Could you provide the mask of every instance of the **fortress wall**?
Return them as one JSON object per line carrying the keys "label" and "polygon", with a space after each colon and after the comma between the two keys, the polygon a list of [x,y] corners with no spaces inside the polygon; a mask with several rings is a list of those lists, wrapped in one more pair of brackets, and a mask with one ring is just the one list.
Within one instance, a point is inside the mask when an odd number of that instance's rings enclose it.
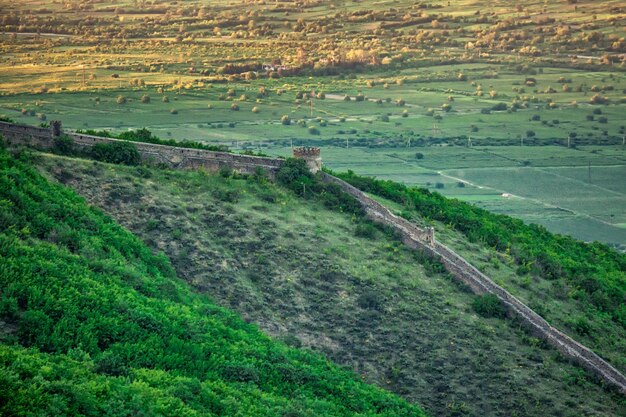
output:
{"label": "fortress wall", "polygon": [[[449,248],[435,241],[429,232],[402,218],[395,215],[387,208],[348,183],[326,173],[319,171],[323,181],[335,184],[360,202],[371,219],[389,226],[396,230],[409,247],[421,250],[440,261],[455,278],[466,285],[476,294],[493,294],[498,297],[506,308],[509,315],[518,319],[527,326],[534,335],[541,338],[575,363],[579,364],[604,381],[626,395],[626,378],[617,370],[589,349],[551,326],[548,322],[477,269]],[[196,169],[201,168],[216,171],[226,165],[238,172],[252,174],[259,168],[266,170],[271,177],[282,164],[282,160],[278,159],[249,156],[144,143],[134,142],[144,161],[151,163],[161,163],[172,168],[183,169]],[[0,122],[0,133],[9,144],[23,144],[45,149],[50,149],[54,145],[52,133],[50,129]],[[98,143],[110,143],[120,140],[73,133],[67,133],[79,147],[88,148]]]}
{"label": "fortress wall", "polygon": [[[138,142],[132,142],[136,147],[144,162],[154,164],[163,164],[171,168],[184,169],[205,169],[211,171],[216,171],[225,166],[243,174],[254,174],[259,167],[267,172],[269,176],[273,177],[275,172],[282,164],[282,160],[274,158],[260,157],[234,154],[226,152],[218,152],[201,149],[194,149]],[[55,143],[50,129],[0,122],[0,133],[9,144],[22,144],[44,149],[51,149]],[[62,132],[74,140],[75,145],[84,148],[89,148],[98,143],[124,142],[122,140],[69,132]]]}
{"label": "fortress wall", "polygon": [[50,129],[46,128],[35,127],[18,125],[4,122],[0,122],[0,133],[9,144],[24,144],[46,149],[52,147],[52,134]]}
{"label": "fortress wall", "polygon": [[337,184],[341,189],[355,198],[362,204],[368,216],[373,220],[393,227],[400,235],[405,243],[410,247],[421,250],[440,261],[455,278],[466,285],[476,294],[492,294],[498,297],[505,307],[509,316],[519,319],[535,336],[544,340],[570,360],[583,367],[608,384],[618,389],[621,393],[626,395],[626,378],[616,369],[589,349],[553,327],[543,318],[503,288],[498,285],[456,253],[446,246],[429,238],[427,231],[418,227],[412,223],[395,215],[388,209],[348,183],[331,175],[321,172],[322,179],[326,182]]}

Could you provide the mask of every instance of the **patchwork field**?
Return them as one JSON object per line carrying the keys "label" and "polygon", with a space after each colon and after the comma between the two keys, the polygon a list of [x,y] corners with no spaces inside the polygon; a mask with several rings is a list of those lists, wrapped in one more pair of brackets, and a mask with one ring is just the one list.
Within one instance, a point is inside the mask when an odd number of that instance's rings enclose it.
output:
{"label": "patchwork field", "polygon": [[272,3],[226,2],[171,4],[164,2],[103,1],[86,4],[32,0],[8,5],[0,44],[4,60],[0,65],[0,116],[31,125],[60,119],[66,128],[120,131],[145,127],[161,138],[190,139],[284,155],[293,144],[322,146],[327,166],[429,187],[501,213],[510,214],[586,240],[625,244],[624,178],[626,128],[625,9],[620,1],[535,2],[433,1],[427,4],[405,1],[356,2],[319,0]]}

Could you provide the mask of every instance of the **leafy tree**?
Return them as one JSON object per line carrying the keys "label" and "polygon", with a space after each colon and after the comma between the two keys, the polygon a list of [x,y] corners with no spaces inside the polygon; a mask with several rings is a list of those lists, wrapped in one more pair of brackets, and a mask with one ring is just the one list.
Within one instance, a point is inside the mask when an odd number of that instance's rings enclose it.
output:
{"label": "leafy tree", "polygon": [[472,302],[472,308],[480,315],[484,317],[498,317],[500,318],[505,317],[506,313],[504,307],[498,297],[492,294],[486,294],[488,295],[476,296]]}
{"label": "leafy tree", "polygon": [[95,159],[103,162],[130,165],[138,165],[141,161],[141,157],[135,145],[129,142],[123,141],[107,143],[98,143],[93,146],[90,151],[90,155]]}
{"label": "leafy tree", "polygon": [[77,154],[77,151],[74,140],[70,136],[64,135],[54,138],[54,143],[53,148],[54,152],[58,153],[62,155],[72,156]]}

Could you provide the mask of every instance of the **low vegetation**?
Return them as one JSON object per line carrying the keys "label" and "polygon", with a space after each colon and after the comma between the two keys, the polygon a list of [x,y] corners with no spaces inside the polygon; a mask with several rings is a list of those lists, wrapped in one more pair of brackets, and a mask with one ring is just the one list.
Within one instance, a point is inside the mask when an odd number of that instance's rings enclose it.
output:
{"label": "low vegetation", "polygon": [[156,136],[146,128],[142,128],[140,129],[132,130],[116,134],[106,130],[79,130],[78,133],[103,137],[120,139],[128,141],[149,143],[161,145],[174,146],[193,149],[200,149],[213,151],[228,152],[228,147],[220,145],[208,145],[208,144],[196,141],[185,140],[179,141],[172,139],[165,140]]}
{"label": "low vegetation", "polygon": [[598,414],[621,415],[626,404],[585,377],[580,369],[564,362],[558,353],[527,334],[509,319],[479,316],[474,308],[475,296],[465,291],[436,264],[407,248],[389,231],[365,220],[351,209],[348,201],[336,205],[333,191],[317,185],[298,162],[288,162],[281,187],[266,181],[262,176],[241,177],[230,170],[211,175],[205,173],[163,170],[140,167],[115,166],[53,156],[42,156],[38,163],[43,172],[76,189],[92,203],[105,210],[140,237],[154,250],[164,250],[180,277],[184,278],[197,291],[210,294],[218,304],[235,310],[267,332],[291,345],[315,350],[352,369],[368,381],[395,392],[423,406],[430,414],[445,416],[467,415],[526,416]]}
{"label": "low vegetation", "polygon": [[0,412],[4,415],[82,415],[253,416],[266,415],[295,416],[331,415],[338,416],[421,416],[422,410],[393,395],[363,383],[354,374],[336,367],[319,355],[294,349],[269,339],[236,315],[215,305],[208,297],[196,293],[178,279],[167,258],[162,254],[154,254],[139,240],[66,188],[49,183],[31,168],[0,150],[0,338]]}
{"label": "low vegetation", "polygon": [[[554,294],[558,298],[568,300],[579,305],[576,319],[565,321],[573,331],[575,338],[586,337],[590,347],[612,358],[614,364],[623,370],[626,366],[626,359],[620,352],[624,347],[615,336],[626,331],[626,306],[623,301],[626,294],[626,256],[598,242],[587,244],[567,236],[552,234],[543,227],[506,216],[498,215],[459,200],[447,199],[440,194],[422,188],[410,187],[394,182],[359,176],[350,171],[338,176],[360,189],[399,204],[403,210],[401,214],[410,219],[418,218],[439,222],[455,229],[471,242],[477,242],[511,258],[514,263],[518,276],[538,277],[543,280],[555,282],[553,286],[560,295]],[[556,314],[563,323],[563,316],[557,310]],[[538,304],[539,312],[546,311]]]}

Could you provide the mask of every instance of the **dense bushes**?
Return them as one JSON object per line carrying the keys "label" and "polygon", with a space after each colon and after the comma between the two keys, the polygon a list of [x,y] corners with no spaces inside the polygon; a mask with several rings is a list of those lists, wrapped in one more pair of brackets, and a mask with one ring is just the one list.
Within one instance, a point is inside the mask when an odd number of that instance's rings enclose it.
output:
{"label": "dense bushes", "polygon": [[446,223],[463,233],[471,241],[479,241],[500,251],[510,253],[518,265],[518,273],[532,272],[550,280],[564,280],[571,289],[570,296],[580,300],[586,306],[602,315],[606,314],[622,326],[626,327],[626,305],[624,301],[626,294],[626,256],[615,251],[603,244],[596,242],[588,244],[566,236],[552,234],[544,227],[533,224],[527,225],[522,221],[508,216],[496,214],[461,201],[453,199],[448,199],[437,193],[433,193],[426,189],[408,187],[399,183],[358,176],[351,172],[336,175],[363,191],[375,194],[406,206],[409,211],[413,211],[421,216]]}
{"label": "dense bushes", "polygon": [[292,190],[298,195],[307,198],[315,198],[321,200],[326,207],[359,216],[363,216],[364,212],[360,204],[357,200],[345,193],[335,184],[324,183],[310,172],[304,160],[295,158],[288,158],[278,171],[276,175],[276,180],[281,184]]}
{"label": "dense bushes", "polygon": [[139,165],[141,161],[141,157],[136,147],[133,143],[122,141],[107,143],[96,143],[93,147],[85,149],[81,149],[75,145],[74,141],[70,136],[64,135],[54,139],[53,147],[51,148],[52,152],[62,155],[69,156],[82,156],[92,158],[99,161],[110,163],[130,165]]}
{"label": "dense bushes", "polygon": [[421,416],[422,412],[399,398],[362,382],[354,374],[337,368],[320,356],[273,342],[239,317],[217,306],[176,278],[168,260],[162,255],[155,255],[136,238],[66,188],[50,184],[34,170],[0,150],[0,316],[3,323],[0,351],[0,415],[68,415],[257,416],[314,415],[337,416]]}
{"label": "dense bushes", "polygon": [[103,143],[97,143],[90,149],[89,153],[91,157],[99,161],[110,163],[130,165],[138,165],[141,161],[141,157],[135,145],[129,142],[119,141],[121,142]]}
{"label": "dense bushes", "polygon": [[472,307],[476,313],[484,317],[495,317],[502,318],[506,316],[506,311],[504,307],[498,297],[493,294],[485,294],[487,295],[478,296],[474,299],[472,303]]}
{"label": "dense bushes", "polygon": [[52,151],[59,154],[68,156],[72,156],[76,154],[77,150],[73,139],[67,135],[63,135],[54,138]]}

